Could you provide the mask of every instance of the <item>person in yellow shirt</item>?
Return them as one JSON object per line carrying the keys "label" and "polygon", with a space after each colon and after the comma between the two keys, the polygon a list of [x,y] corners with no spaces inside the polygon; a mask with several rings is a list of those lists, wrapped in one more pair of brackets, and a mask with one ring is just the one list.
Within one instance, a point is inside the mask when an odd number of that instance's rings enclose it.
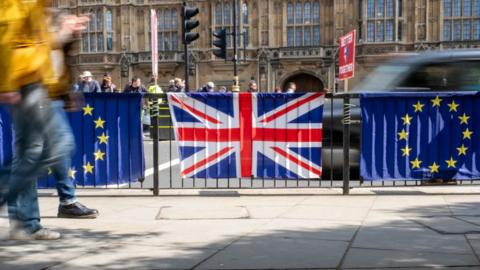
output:
{"label": "person in yellow shirt", "polygon": [[[46,0],[1,0],[0,8],[0,103],[8,104],[10,110],[15,131],[16,152],[14,158],[0,170],[0,207],[8,202],[9,218],[11,222],[11,238],[17,240],[53,240],[61,237],[60,233],[43,228],[40,223],[40,219],[36,186],[36,180],[47,168],[59,163],[69,152],[65,150],[65,142],[60,129],[56,128],[55,114],[48,96],[54,94],[55,86],[58,82],[53,74],[53,68],[51,54],[53,43],[49,36],[45,14]],[[71,16],[63,20],[58,34],[60,38],[83,30],[87,19]],[[47,85],[52,91],[47,92]]]}

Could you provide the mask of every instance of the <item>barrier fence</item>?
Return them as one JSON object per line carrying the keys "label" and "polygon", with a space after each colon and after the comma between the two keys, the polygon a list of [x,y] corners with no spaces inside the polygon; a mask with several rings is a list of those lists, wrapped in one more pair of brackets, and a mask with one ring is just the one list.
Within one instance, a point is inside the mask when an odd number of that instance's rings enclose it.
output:
{"label": "barrier fence", "polygon": [[430,181],[416,180],[384,180],[364,181],[360,179],[359,170],[360,162],[361,129],[360,96],[356,93],[350,93],[333,95],[328,93],[325,97],[323,112],[322,177],[317,179],[267,178],[250,177],[214,178],[201,177],[183,178],[180,175],[179,160],[177,146],[172,130],[171,118],[165,117],[168,97],[164,94],[148,94],[144,97],[150,100],[161,98],[165,101],[161,106],[161,117],[151,116],[151,126],[153,131],[157,126],[161,132],[152,132],[153,138],[153,167],[154,171],[151,186],[145,184],[143,188],[152,188],[155,195],[159,195],[159,190],[166,189],[280,189],[285,188],[289,189],[302,188],[341,188],[344,194],[349,194],[350,188],[412,186],[443,184],[480,184],[480,180],[443,180],[439,179]]}
{"label": "barrier fence", "polygon": [[[305,179],[292,177],[216,177],[181,177],[179,153],[166,94],[143,94],[144,103],[140,101],[141,96],[133,94],[86,94],[86,107],[81,111],[69,115],[77,142],[77,151],[71,173],[79,188],[151,189],[156,196],[163,189],[284,189],[307,188],[338,188],[343,190],[343,194],[348,194],[351,188],[410,186],[441,184],[471,185],[480,184],[480,180],[473,178],[468,179],[423,181],[418,179],[406,179],[374,180],[364,181],[360,179],[360,151],[362,135],[361,122],[360,94],[355,93],[333,94],[327,93],[324,100],[322,126],[323,132],[321,158],[322,177]],[[0,161],[5,162],[13,152],[13,137],[7,111],[1,109],[0,116],[2,147],[0,154]],[[55,180],[52,175],[47,175],[39,181],[40,187],[51,188],[55,186]],[[472,117],[472,128],[480,125],[480,119],[476,120],[474,108],[467,113]],[[140,127],[141,109],[145,110],[143,117],[145,132],[143,142]],[[464,147],[477,147],[476,140],[472,140],[472,144]]]}

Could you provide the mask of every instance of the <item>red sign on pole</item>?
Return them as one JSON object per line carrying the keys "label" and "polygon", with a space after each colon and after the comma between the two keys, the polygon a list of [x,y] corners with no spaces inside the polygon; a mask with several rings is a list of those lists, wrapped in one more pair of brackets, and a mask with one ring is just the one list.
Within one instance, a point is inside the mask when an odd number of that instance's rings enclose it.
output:
{"label": "red sign on pole", "polygon": [[339,74],[338,76],[340,80],[348,79],[354,77],[355,63],[355,57],[356,35],[356,30],[350,32],[344,36],[340,37],[339,60]]}
{"label": "red sign on pole", "polygon": [[157,17],[156,10],[152,9],[151,10],[151,18],[150,22],[151,28],[151,50],[152,70],[152,74],[156,79],[158,76],[158,41],[157,22],[158,18]]}

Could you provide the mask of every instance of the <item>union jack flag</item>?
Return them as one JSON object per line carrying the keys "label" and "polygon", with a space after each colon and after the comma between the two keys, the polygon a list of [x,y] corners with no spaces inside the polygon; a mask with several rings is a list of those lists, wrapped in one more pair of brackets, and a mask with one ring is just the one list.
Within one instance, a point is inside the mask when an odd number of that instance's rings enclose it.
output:
{"label": "union jack flag", "polygon": [[322,93],[287,94],[240,93],[169,93],[168,99],[175,130],[175,134],[179,147],[181,174],[182,178],[237,178],[244,177],[290,179],[317,179],[321,177],[322,170],[321,163],[322,122],[324,98]]}

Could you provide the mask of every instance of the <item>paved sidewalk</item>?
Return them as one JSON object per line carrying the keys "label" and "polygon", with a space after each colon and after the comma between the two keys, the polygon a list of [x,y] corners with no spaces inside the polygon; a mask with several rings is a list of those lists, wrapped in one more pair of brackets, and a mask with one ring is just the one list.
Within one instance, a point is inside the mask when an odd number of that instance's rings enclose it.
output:
{"label": "paved sidewalk", "polygon": [[[124,191],[94,192],[82,191],[81,202],[90,206],[99,208],[101,215],[97,220],[73,220],[56,218],[57,198],[45,190],[40,200],[43,224],[47,227],[60,230],[64,235],[63,240],[47,242],[16,242],[5,239],[8,227],[3,208],[0,227],[0,269],[73,269],[77,270],[96,269],[387,269],[480,269],[480,187],[452,187],[445,188],[361,189],[352,191],[352,196],[337,195],[338,190],[319,191],[319,196],[294,191],[295,195],[276,194],[257,196],[253,193],[241,196],[231,192],[217,194],[211,191],[203,193],[211,196],[174,196],[152,197],[146,192]],[[129,194],[133,196],[106,196],[113,194]]]}

